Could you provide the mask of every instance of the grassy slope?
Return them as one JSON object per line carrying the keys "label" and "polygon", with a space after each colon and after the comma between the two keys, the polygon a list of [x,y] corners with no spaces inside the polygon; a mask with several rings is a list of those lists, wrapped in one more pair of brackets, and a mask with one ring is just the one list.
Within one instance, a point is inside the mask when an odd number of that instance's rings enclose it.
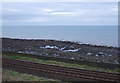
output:
{"label": "grassy slope", "polygon": [[21,73],[7,69],[3,69],[3,73],[2,71],[3,75],[2,74],[3,78],[3,81],[50,81],[52,83],[57,83],[55,82],[60,83],[60,81],[59,80],[49,79],[47,78],[34,76],[29,74]]}
{"label": "grassy slope", "polygon": [[84,65],[73,64],[69,63],[60,62],[47,60],[42,60],[33,58],[23,57],[12,55],[3,55],[3,57],[11,58],[23,60],[29,60],[30,61],[43,63],[48,64],[53,64],[61,66],[66,66],[76,68],[83,68],[92,70],[96,70],[110,72],[117,72],[118,73],[119,72],[120,74],[120,69],[116,69],[112,70],[109,69],[97,68]]}

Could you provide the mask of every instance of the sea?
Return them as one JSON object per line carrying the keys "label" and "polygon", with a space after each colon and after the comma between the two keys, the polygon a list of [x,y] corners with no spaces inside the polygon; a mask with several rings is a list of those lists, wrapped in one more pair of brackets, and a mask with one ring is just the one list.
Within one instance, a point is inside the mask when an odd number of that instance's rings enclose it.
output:
{"label": "sea", "polygon": [[32,25],[34,26],[3,26],[2,29],[2,37],[12,38],[29,39],[49,39],[65,41],[74,41],[85,44],[100,45],[105,46],[109,46],[118,47],[118,26],[89,26],[73,25],[44,25],[36,26]]}

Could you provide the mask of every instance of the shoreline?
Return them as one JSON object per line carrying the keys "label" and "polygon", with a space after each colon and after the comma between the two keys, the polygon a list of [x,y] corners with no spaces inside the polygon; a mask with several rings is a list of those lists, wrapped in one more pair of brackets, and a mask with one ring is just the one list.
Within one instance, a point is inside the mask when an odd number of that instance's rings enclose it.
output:
{"label": "shoreline", "polygon": [[4,37],[0,38],[1,39],[8,39],[19,40],[23,40],[34,41],[32,40],[37,41],[42,41],[40,40],[47,41],[52,41],[65,42],[69,42],[78,44],[83,45],[91,46],[96,47],[102,47],[113,48],[118,49],[120,47],[118,46],[113,46],[103,45],[93,44],[87,43],[83,43],[79,41],[66,40],[52,39],[45,39],[41,38],[43,39],[39,38],[35,38],[37,39],[31,38],[11,38],[7,37]]}
{"label": "shoreline", "polygon": [[52,40],[36,39],[19,39],[13,38],[15,39],[7,38],[2,38],[2,51],[12,51],[20,53],[31,54],[39,55],[44,56],[55,57],[71,59],[80,60],[84,60],[96,62],[112,63],[119,64],[120,62],[118,60],[119,56],[118,58],[118,49],[120,48],[114,47],[100,46],[96,45],[86,44],[81,44],[77,42],[68,41]]}

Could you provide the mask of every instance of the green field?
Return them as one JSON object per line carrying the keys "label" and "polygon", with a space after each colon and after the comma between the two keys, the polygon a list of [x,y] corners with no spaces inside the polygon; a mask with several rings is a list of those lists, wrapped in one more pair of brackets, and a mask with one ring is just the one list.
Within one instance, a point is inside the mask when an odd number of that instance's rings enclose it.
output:
{"label": "green field", "polygon": [[24,73],[20,73],[9,69],[1,69],[3,70],[2,75],[2,80],[5,81],[47,81],[51,83],[61,83],[61,81],[53,79],[43,78],[45,77],[39,77],[28,74]]}
{"label": "green field", "polygon": [[10,55],[3,55],[3,57],[11,58],[15,59],[24,60],[36,62],[48,64],[53,64],[61,66],[64,66],[76,68],[82,68],[92,70],[103,71],[107,72],[111,72],[120,73],[120,69],[116,68],[117,69],[106,69],[102,68],[92,67],[86,65],[82,65],[69,63],[61,62],[49,60],[43,60],[32,58],[20,56]]}

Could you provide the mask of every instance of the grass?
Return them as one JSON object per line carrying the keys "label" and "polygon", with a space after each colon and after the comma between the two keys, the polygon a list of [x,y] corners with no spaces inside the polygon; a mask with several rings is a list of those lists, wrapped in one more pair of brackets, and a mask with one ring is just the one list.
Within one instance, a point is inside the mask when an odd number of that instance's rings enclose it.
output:
{"label": "grass", "polygon": [[8,69],[3,69],[3,70],[2,74],[3,72],[2,77],[3,81],[48,81],[52,83],[61,83],[61,81],[53,79],[49,79],[47,78],[34,76],[29,74],[21,73]]}
{"label": "grass", "polygon": [[16,59],[24,60],[36,62],[48,64],[53,64],[61,66],[64,66],[76,68],[82,68],[92,70],[103,71],[107,72],[111,72],[120,73],[120,69],[119,68],[113,69],[106,69],[102,68],[92,67],[85,65],[74,64],[70,63],[60,62],[48,60],[42,60],[33,58],[25,57],[18,56],[12,55],[3,55],[3,57],[11,58]]}

